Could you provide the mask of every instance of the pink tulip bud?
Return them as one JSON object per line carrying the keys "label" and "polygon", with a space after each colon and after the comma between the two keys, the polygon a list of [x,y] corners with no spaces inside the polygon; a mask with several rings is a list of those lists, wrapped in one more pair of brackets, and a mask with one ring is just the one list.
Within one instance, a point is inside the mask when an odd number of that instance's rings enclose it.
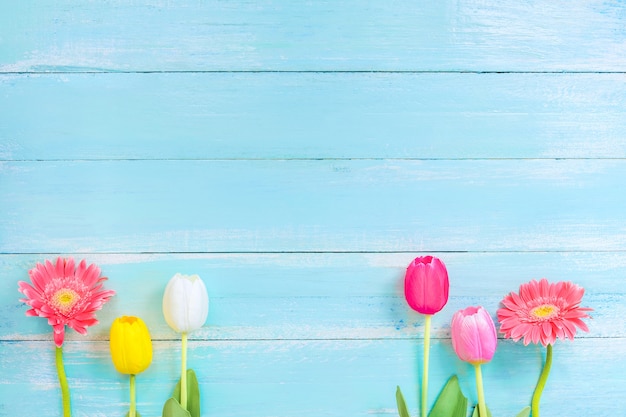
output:
{"label": "pink tulip bud", "polygon": [[480,307],[468,307],[455,313],[452,319],[451,328],[451,334],[453,347],[458,357],[462,360],[470,363],[474,365],[485,363],[491,360],[495,352],[497,344],[497,335],[495,325],[490,315],[484,308]]}
{"label": "pink tulip bud", "polygon": [[449,281],[447,271],[445,266],[441,260],[432,256],[416,257],[408,267],[405,276],[405,297],[410,307],[414,310],[422,314],[432,315],[438,312],[444,307],[448,300]]}

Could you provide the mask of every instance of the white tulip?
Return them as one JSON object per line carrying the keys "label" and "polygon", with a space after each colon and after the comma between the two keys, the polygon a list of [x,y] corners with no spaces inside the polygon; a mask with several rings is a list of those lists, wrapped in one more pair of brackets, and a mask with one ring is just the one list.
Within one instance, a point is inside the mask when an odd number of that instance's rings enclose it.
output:
{"label": "white tulip", "polygon": [[165,289],[162,306],[165,319],[169,326],[178,333],[187,333],[202,327],[207,319],[209,303],[208,294],[205,286],[201,278],[197,275],[185,275],[178,273],[170,279]]}

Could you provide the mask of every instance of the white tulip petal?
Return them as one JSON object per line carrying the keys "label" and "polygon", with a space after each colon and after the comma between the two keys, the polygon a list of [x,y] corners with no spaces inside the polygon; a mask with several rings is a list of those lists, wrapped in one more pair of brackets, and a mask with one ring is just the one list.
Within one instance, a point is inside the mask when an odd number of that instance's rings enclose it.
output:
{"label": "white tulip petal", "polygon": [[208,296],[205,285],[198,275],[193,275],[189,276],[177,273],[169,282],[165,290],[163,298],[163,313],[166,321],[171,328],[177,332],[182,333],[187,333],[197,329],[203,326],[208,315]]}

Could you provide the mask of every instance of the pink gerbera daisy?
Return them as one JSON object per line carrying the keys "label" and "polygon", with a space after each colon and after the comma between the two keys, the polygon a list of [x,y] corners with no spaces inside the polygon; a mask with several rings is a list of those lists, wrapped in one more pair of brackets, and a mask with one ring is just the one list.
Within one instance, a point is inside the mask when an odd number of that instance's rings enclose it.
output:
{"label": "pink gerbera daisy", "polygon": [[584,292],[583,288],[570,282],[564,282],[550,283],[544,278],[539,281],[533,280],[520,286],[519,294],[512,292],[502,300],[503,307],[496,311],[501,331],[505,338],[510,338],[517,341],[523,338],[524,345],[540,343],[544,346],[553,345],[557,339],[573,339],[578,328],[584,331],[589,331],[582,319],[591,317],[586,313],[593,309],[580,306]]}
{"label": "pink gerbera daisy", "polygon": [[27,297],[19,300],[32,307],[26,312],[26,316],[37,316],[47,318],[54,331],[54,341],[57,347],[61,347],[63,343],[66,325],[81,334],[86,334],[87,327],[98,323],[94,313],[101,308],[115,292],[111,290],[102,290],[102,282],[108,278],[100,277],[100,268],[93,264],[87,266],[86,261],[82,260],[76,269],[73,258],[63,259],[59,257],[54,264],[47,259],[44,264],[38,263],[29,273],[33,285],[22,281],[18,282],[19,290]]}

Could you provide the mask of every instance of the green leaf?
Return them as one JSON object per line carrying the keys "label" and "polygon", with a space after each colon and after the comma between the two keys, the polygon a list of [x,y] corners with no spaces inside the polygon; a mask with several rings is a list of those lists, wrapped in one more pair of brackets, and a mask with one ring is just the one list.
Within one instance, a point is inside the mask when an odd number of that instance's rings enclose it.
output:
{"label": "green leaf", "polygon": [[[141,417],[140,413],[137,411],[136,410],[135,415],[137,417]],[[126,417],[129,417],[130,416],[130,412],[131,411],[127,412]]]}
{"label": "green leaf", "polygon": [[399,386],[397,386],[396,395],[396,399],[398,411],[400,417],[410,417],[410,415],[408,412],[404,397]]}
{"label": "green leaf", "polygon": [[467,417],[468,400],[461,391],[457,376],[453,375],[447,382],[440,393],[433,407],[428,416],[431,417]]}
{"label": "green leaf", "polygon": [[166,402],[163,409],[162,417],[191,417],[190,413],[182,407],[178,401],[173,398],[169,398]]}
{"label": "green leaf", "polygon": [[524,408],[515,416],[518,417],[530,417],[531,407],[528,406]]}
{"label": "green leaf", "polygon": [[[473,412],[472,417],[480,417],[478,408],[479,408],[477,404]],[[487,417],[491,417],[491,413],[488,407],[486,405]]]}
{"label": "green leaf", "polygon": [[[200,417],[200,396],[199,387],[195,372],[191,369],[187,369],[187,409],[191,417]],[[180,386],[181,384],[179,380],[174,390],[173,398],[177,400],[180,405],[181,399]]]}

